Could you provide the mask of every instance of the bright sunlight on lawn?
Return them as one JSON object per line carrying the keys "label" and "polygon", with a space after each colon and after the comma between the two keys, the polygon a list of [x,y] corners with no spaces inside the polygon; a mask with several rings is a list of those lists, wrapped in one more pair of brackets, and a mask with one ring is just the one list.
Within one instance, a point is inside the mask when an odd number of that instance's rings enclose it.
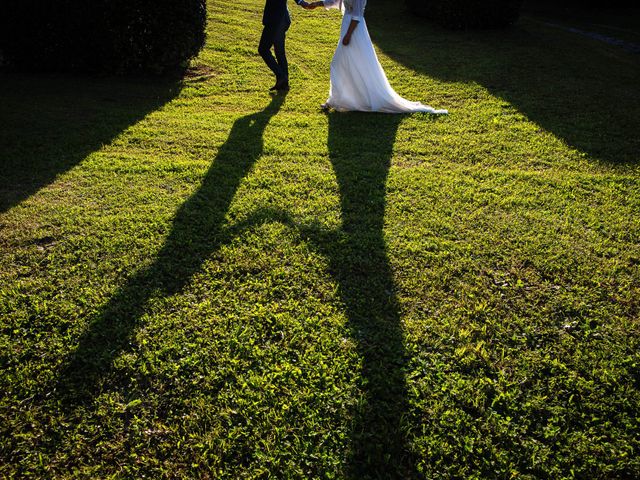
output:
{"label": "bright sunlight on lawn", "polygon": [[526,17],[507,31],[450,33],[398,10],[396,0],[369,2],[368,25],[390,82],[402,96],[451,111],[448,117],[324,113],[319,107],[327,97],[329,64],[338,37],[339,13],[291,8],[295,19],[287,37],[292,89],[288,95],[269,96],[272,77],[257,54],[262,2],[251,0],[211,0],[207,43],[185,80],[0,74],[0,476],[4,478],[431,478],[631,478],[640,476],[640,134],[640,56]]}

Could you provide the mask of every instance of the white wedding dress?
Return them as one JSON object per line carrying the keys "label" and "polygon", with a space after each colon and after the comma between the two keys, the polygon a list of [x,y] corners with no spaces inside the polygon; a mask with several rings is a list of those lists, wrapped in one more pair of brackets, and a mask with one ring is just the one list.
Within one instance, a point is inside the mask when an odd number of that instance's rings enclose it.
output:
{"label": "white wedding dress", "polygon": [[[338,111],[353,111],[397,113],[425,112],[435,114],[447,114],[448,110],[438,110],[426,105],[404,99],[393,90],[378,59],[371,40],[364,17],[366,0],[325,0],[324,5],[326,9],[335,8],[342,10],[343,18],[339,42],[331,63],[330,74],[330,92],[325,107],[332,108]],[[346,33],[352,20],[358,21],[358,25],[353,32],[348,46],[342,45],[342,40]]]}

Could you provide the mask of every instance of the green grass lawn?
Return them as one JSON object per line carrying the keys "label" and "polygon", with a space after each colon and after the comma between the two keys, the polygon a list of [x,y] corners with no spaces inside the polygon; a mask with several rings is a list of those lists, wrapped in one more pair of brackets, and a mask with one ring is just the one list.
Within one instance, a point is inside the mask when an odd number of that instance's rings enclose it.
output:
{"label": "green grass lawn", "polygon": [[0,478],[351,478],[502,478],[632,478],[640,475],[640,56],[524,18],[510,31],[451,33],[397,11],[397,1],[370,1],[369,28],[390,81],[402,96],[451,110],[448,117],[323,113],[319,106],[327,97],[329,66],[341,22],[337,12],[304,11],[290,4],[295,18],[288,37],[292,92],[272,98],[266,91],[273,81],[257,53],[262,3],[256,0],[211,0],[208,42],[185,80],[0,74]]}

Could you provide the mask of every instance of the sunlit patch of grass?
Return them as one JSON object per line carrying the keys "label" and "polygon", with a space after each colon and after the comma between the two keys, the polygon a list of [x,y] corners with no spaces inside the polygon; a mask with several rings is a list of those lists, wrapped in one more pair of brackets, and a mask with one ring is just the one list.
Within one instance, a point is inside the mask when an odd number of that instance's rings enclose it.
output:
{"label": "sunlit patch of grass", "polygon": [[[584,478],[632,478],[640,475],[638,456],[640,271],[639,219],[637,63],[600,45],[587,52],[584,41],[526,19],[509,32],[450,33],[396,11],[395,2],[371,2],[368,24],[391,83],[404,96],[450,110],[449,117],[327,114],[318,108],[327,96],[329,64],[340,26],[337,12],[296,10],[288,38],[292,91],[285,97],[269,97],[272,79],[256,52],[262,4],[248,0],[210,2],[208,43],[184,80],[120,79],[4,74],[0,79],[2,177],[0,188],[0,476],[11,478]],[[588,55],[591,75],[581,66]]]}

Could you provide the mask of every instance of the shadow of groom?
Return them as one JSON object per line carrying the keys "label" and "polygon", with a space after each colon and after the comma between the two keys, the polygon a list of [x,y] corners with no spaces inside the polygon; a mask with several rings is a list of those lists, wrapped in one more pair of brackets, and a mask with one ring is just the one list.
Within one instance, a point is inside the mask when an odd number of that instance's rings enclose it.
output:
{"label": "shadow of groom", "polygon": [[220,149],[204,178],[200,187],[179,209],[175,217],[172,230],[152,265],[135,273],[104,307],[101,314],[89,325],[79,341],[78,347],[68,360],[57,381],[56,394],[66,401],[59,403],[71,412],[75,406],[92,400],[100,391],[102,381],[108,374],[116,357],[127,348],[150,299],[159,296],[171,296],[180,291],[200,268],[209,255],[219,247],[223,240],[222,228],[227,211],[242,180],[248,173],[263,151],[263,133],[270,120],[279,110],[285,99],[285,95],[276,95],[262,111],[240,118],[234,123],[227,139]]}

